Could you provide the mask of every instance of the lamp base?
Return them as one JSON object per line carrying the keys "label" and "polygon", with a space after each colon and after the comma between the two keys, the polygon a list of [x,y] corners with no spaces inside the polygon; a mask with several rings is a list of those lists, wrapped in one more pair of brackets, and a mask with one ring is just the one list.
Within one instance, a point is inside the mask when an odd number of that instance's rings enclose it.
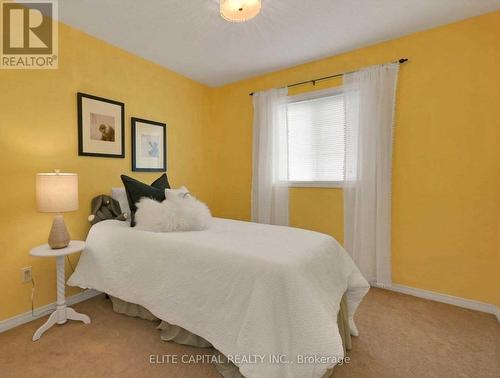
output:
{"label": "lamp base", "polygon": [[53,249],[58,249],[67,247],[70,241],[70,236],[65,224],[64,220],[62,215],[58,214],[59,215],[55,215],[53,221],[48,240],[48,245]]}

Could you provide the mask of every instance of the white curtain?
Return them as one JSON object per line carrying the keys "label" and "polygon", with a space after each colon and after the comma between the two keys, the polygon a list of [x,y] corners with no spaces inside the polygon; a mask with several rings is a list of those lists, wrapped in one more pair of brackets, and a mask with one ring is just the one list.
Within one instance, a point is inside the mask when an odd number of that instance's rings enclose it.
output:
{"label": "white curtain", "polygon": [[344,75],[344,82],[346,113],[345,184],[344,193],[344,245],[368,281],[373,284],[381,286],[388,286],[392,285],[391,270],[391,186],[392,144],[396,90],[399,64],[384,64]]}
{"label": "white curtain", "polygon": [[253,128],[253,169],[252,192],[252,221],[262,223],[281,225],[288,225],[288,171],[287,118],[287,88],[282,89],[275,89],[254,93],[253,98],[254,113]]}

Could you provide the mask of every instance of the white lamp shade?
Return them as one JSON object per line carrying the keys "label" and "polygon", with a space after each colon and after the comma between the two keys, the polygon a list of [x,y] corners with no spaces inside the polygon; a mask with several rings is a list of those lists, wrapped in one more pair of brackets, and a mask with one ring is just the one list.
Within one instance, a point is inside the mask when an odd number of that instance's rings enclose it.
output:
{"label": "white lamp shade", "polygon": [[78,175],[74,173],[40,173],[36,175],[36,195],[37,207],[39,212],[48,212],[55,213],[73,211],[78,210]]}
{"label": "white lamp shade", "polygon": [[260,12],[261,8],[261,0],[220,0],[220,13],[223,18],[228,21],[233,22],[241,22],[249,20],[253,18]]}

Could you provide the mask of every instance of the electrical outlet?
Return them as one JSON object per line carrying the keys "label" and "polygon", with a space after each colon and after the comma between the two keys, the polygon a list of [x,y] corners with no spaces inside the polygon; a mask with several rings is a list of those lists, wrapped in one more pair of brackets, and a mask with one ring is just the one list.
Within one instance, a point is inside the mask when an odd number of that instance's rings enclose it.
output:
{"label": "electrical outlet", "polygon": [[21,269],[21,282],[23,283],[27,283],[32,281],[32,268],[30,265],[29,267],[25,267]]}

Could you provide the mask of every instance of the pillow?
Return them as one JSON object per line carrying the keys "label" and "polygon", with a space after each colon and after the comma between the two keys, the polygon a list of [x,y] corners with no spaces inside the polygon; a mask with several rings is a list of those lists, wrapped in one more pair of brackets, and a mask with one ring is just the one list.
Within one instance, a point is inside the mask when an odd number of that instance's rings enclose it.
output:
{"label": "pillow", "polygon": [[128,202],[127,195],[124,187],[116,187],[111,189],[111,197],[117,201],[119,203],[121,211],[130,215],[130,208]]}
{"label": "pillow", "polygon": [[130,177],[125,175],[121,175],[121,178],[124,185],[127,196],[130,211],[131,227],[134,227],[135,223],[135,212],[137,209],[136,204],[142,197],[150,198],[157,201],[163,201],[165,198],[165,189],[170,188],[166,174],[163,174],[150,185],[148,185]]}
{"label": "pillow", "polygon": [[165,173],[163,174],[150,185],[154,187],[156,188],[161,189],[163,189],[162,190],[170,188],[169,182],[166,174]]}
{"label": "pillow", "polygon": [[174,194],[171,198],[165,200],[161,203],[149,198],[143,197],[137,204],[137,210],[135,216],[137,229],[154,232],[193,231],[199,231],[207,228],[211,219],[211,215],[210,211],[206,205],[192,196],[180,197]]}
{"label": "pillow", "polygon": [[172,199],[174,196],[177,197],[183,198],[191,195],[189,191],[185,186],[181,186],[180,188],[176,189],[165,189],[165,195],[166,199]]}

